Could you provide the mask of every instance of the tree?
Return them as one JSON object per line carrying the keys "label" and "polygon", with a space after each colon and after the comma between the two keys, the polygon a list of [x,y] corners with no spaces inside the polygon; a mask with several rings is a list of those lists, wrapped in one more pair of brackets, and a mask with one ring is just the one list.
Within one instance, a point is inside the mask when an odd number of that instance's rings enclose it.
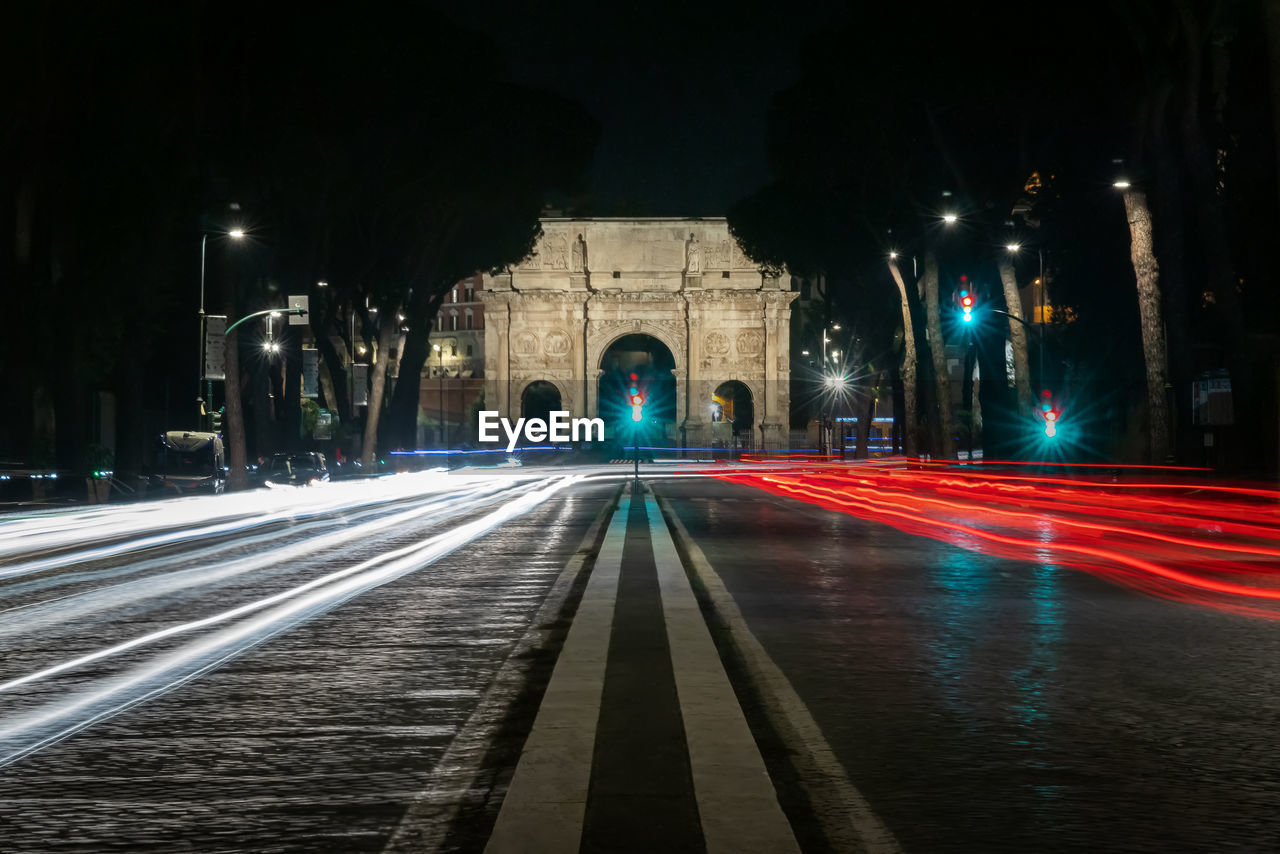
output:
{"label": "tree", "polygon": [[950,401],[950,379],[941,322],[939,302],[939,274],[936,253],[930,249],[925,252],[925,270],[922,282],[929,335],[928,340],[934,375],[937,413],[937,435],[936,446],[942,457],[950,459],[956,456]]}
{"label": "tree", "polygon": [[[351,311],[364,312],[362,331],[373,331],[371,395],[365,416],[362,462],[371,465],[382,437],[383,409],[400,423],[389,434],[394,444],[412,443],[427,336],[442,294],[464,275],[518,261],[530,251],[538,233],[537,216],[550,189],[570,186],[584,171],[596,138],[595,122],[571,102],[513,85],[498,62],[473,63],[475,54],[492,54],[481,38],[458,31],[440,19],[424,28],[416,12],[412,27],[394,15],[351,17],[343,9],[324,9],[299,22],[292,16],[266,17],[250,34],[232,33],[221,55],[246,78],[246,85],[235,93],[217,90],[208,99],[229,117],[228,151],[254,151],[254,157],[227,158],[222,166],[255,214],[261,242],[272,250],[267,275],[278,293],[312,293],[320,313],[312,320],[332,374],[342,366],[327,338],[340,301]],[[520,145],[489,128],[495,116],[520,123]],[[314,46],[340,30],[347,40],[344,50],[315,53]],[[277,116],[276,104],[291,101],[289,114]],[[314,293],[322,277],[332,298]],[[393,384],[388,372],[394,358],[400,379]],[[232,96],[252,92],[247,104]]]}
{"label": "tree", "polygon": [[1152,221],[1145,194],[1133,188],[1126,188],[1123,193],[1126,214],[1131,234],[1131,255],[1137,289],[1146,369],[1151,461],[1157,464],[1163,463],[1170,452],[1168,394],[1168,364],[1159,278],[1159,266],[1153,250]]}
{"label": "tree", "polygon": [[1033,411],[1034,401],[1031,387],[1027,343],[1027,333],[1015,271],[1011,260],[1004,256],[997,256],[996,264],[1002,285],[1003,304],[1009,315],[1008,325],[1014,359],[1015,384],[1020,412],[1025,416]]}
{"label": "tree", "polygon": [[908,288],[899,269],[896,259],[891,256],[888,262],[890,273],[899,290],[903,331],[904,352],[900,376],[905,405],[903,438],[905,454],[911,458],[919,454],[918,428],[919,423],[916,396],[917,382],[916,373],[917,359],[915,334]]}

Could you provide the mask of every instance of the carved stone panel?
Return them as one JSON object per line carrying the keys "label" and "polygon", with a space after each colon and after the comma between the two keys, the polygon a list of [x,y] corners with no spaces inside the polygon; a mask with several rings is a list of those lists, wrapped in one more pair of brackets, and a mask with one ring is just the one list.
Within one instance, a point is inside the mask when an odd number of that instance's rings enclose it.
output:
{"label": "carved stone panel", "polygon": [[551,270],[569,270],[568,243],[566,236],[562,234],[554,234],[545,238],[546,256],[546,267]]}
{"label": "carved stone panel", "polygon": [[571,340],[569,335],[562,329],[554,329],[546,333],[543,340],[543,350],[548,356],[555,357],[561,357],[565,355],[570,351],[571,345]]}
{"label": "carved stone panel", "polygon": [[744,356],[755,356],[759,354],[761,350],[763,339],[761,332],[757,330],[744,330],[739,332],[736,338],[736,348],[739,355]]}
{"label": "carved stone panel", "polygon": [[542,245],[540,241],[535,245],[532,253],[520,263],[519,269],[532,271],[541,270],[542,266],[542,256],[540,252]]}
{"label": "carved stone panel", "polygon": [[709,356],[725,356],[729,351],[729,339],[725,334],[717,331],[714,331],[706,334],[703,343],[703,352]]}
{"label": "carved stone panel", "polygon": [[513,350],[516,355],[521,356],[528,357],[536,355],[539,351],[539,344],[538,337],[533,333],[529,331],[523,331],[516,334],[513,339]]}
{"label": "carved stone panel", "polygon": [[721,240],[711,243],[708,249],[708,253],[707,264],[708,268],[721,270],[728,269],[730,264],[730,240]]}

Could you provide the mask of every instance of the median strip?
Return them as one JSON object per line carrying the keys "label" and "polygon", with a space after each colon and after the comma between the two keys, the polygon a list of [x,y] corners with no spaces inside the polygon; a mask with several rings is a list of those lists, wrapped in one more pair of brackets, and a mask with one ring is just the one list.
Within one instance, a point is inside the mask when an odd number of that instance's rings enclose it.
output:
{"label": "median strip", "polygon": [[652,495],[645,501],[672,660],[704,839],[709,854],[724,852],[774,854],[800,851],[791,828],[778,802],[776,792],[704,620],[672,538]]}
{"label": "median strip", "polygon": [[580,847],[616,597],[626,533],[627,513],[615,512],[526,743],[486,848],[491,854],[511,852],[576,852]]}

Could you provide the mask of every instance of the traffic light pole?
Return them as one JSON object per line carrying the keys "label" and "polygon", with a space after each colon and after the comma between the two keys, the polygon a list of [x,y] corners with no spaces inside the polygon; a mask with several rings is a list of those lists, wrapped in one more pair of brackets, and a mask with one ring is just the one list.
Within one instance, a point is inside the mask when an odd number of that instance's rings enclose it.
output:
{"label": "traffic light pole", "polygon": [[308,313],[305,309],[298,307],[289,307],[291,308],[268,309],[252,313],[241,318],[228,326],[225,332],[228,335],[239,325],[248,320],[257,317],[274,314],[287,315],[304,315]]}

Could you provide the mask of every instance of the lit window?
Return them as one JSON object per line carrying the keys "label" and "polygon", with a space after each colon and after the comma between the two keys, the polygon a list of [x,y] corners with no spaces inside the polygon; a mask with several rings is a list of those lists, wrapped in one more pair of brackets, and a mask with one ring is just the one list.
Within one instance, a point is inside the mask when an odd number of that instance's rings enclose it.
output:
{"label": "lit window", "polygon": [[457,303],[458,301],[458,290],[456,286],[452,290],[452,302]]}
{"label": "lit window", "polygon": [[455,311],[450,311],[450,323],[451,321],[450,330],[455,332],[458,328],[458,313]]}

